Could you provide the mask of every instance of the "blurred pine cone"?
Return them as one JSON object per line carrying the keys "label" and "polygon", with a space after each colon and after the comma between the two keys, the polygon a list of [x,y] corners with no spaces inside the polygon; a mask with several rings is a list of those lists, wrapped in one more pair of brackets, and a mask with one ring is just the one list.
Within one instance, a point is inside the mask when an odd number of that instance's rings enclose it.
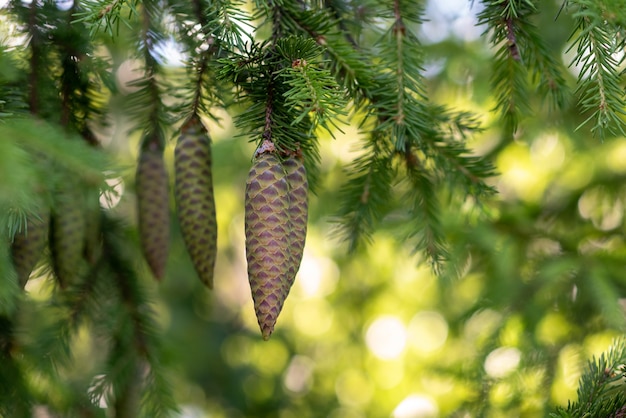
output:
{"label": "blurred pine cone", "polygon": [[208,288],[213,288],[213,279],[217,248],[217,225],[212,175],[212,160],[210,139],[207,132],[198,116],[194,114],[182,127],[175,151],[175,194],[177,206],[178,217],[184,242],[200,279]]}
{"label": "blurred pine cone", "polygon": [[246,182],[245,211],[246,254],[248,266],[248,275],[257,319],[264,339],[268,340],[290,289],[289,274],[291,259],[289,236],[289,189],[284,170],[277,156],[271,152],[266,152],[257,157],[251,168]]}
{"label": "blurred pine cone", "polygon": [[52,254],[53,268],[59,284],[63,288],[78,281],[82,266],[85,241],[85,224],[83,191],[80,185],[66,177],[63,182],[57,189],[53,197],[54,201],[50,225],[50,246]]}
{"label": "blurred pine cone", "polygon": [[96,263],[100,257],[102,252],[101,233],[101,219],[102,215],[99,198],[100,198],[99,188],[91,188],[85,191],[85,248],[85,259],[92,265]]}
{"label": "blurred pine cone", "polygon": [[26,214],[26,222],[22,229],[15,234],[11,248],[12,259],[20,285],[24,288],[32,271],[41,257],[46,245],[49,230],[50,216],[50,210],[42,204],[35,212]]}
{"label": "blurred pine cone", "polygon": [[159,280],[164,276],[169,248],[170,219],[169,212],[169,191],[168,177],[163,158],[160,138],[156,135],[145,139],[139,157],[135,181],[138,207],[138,217],[140,241],[145,258],[154,276]]}

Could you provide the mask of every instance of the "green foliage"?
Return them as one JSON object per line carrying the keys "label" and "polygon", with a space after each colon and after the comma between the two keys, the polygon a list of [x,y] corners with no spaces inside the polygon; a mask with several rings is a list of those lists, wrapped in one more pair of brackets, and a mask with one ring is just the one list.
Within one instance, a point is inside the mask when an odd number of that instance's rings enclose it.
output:
{"label": "green foliage", "polygon": [[523,0],[508,0],[506,1],[486,1],[484,9],[479,15],[479,23],[487,26],[486,33],[490,33],[490,41],[497,49],[493,63],[492,86],[497,95],[495,108],[505,124],[505,130],[511,134],[515,133],[521,120],[532,113],[531,91],[537,89],[542,96],[548,97],[555,107],[562,108],[565,104],[564,99],[566,87],[561,68],[539,34],[532,18],[539,10],[537,1]]}
{"label": "green foliage", "polygon": [[609,349],[597,358],[593,358],[589,363],[587,369],[581,377],[577,393],[579,399],[568,404],[567,408],[559,407],[555,413],[550,414],[551,417],[570,418],[592,416],[618,418],[625,414],[626,397],[623,392],[624,380],[624,363],[626,359],[626,344],[623,339],[615,341]]}
{"label": "green foliage", "polygon": [[571,1],[572,15],[577,25],[576,29],[572,36],[571,48],[576,50],[576,55],[571,64],[579,70],[577,92],[583,111],[588,112],[589,116],[582,124],[593,121],[594,125],[590,131],[600,138],[604,138],[607,134],[616,135],[624,135],[624,122],[623,118],[626,101],[621,83],[621,74],[620,68],[625,59],[622,53],[624,47],[623,30],[623,24],[626,18],[623,8],[603,2],[579,1]]}
{"label": "green foliage", "polygon": [[[590,363],[576,394],[573,385],[585,360],[605,349],[609,340],[624,334],[625,168],[623,55],[626,18],[622,0],[569,0],[560,4],[530,0],[470,1],[483,35],[476,40],[447,24],[432,27],[430,16],[447,2],[396,0],[375,1],[193,0],[77,0],[68,8],[53,0],[25,2],[13,0],[0,13],[4,25],[0,57],[0,245],[0,415],[22,417],[46,412],[56,416],[168,417],[177,415],[314,417],[411,416],[416,404],[431,408],[432,416],[623,416],[624,340]],[[163,283],[154,284],[138,250],[135,201],[142,191],[130,188],[138,151],[152,149],[169,166],[180,122],[198,117],[211,132],[219,236],[214,295],[202,291],[184,250],[177,220],[161,231],[173,237]],[[253,150],[267,139],[275,144],[281,158],[302,153],[316,197],[310,199],[309,235],[300,270],[271,341],[260,343],[248,289],[243,288],[243,189]],[[67,269],[78,277],[62,289],[50,242],[23,290],[13,265],[12,241],[42,205],[59,213],[59,189],[69,177],[76,195],[91,199],[90,213],[80,210],[82,198],[63,212],[86,214],[80,225],[93,225],[80,246],[91,248]],[[329,239],[329,228],[350,251]],[[152,204],[167,215],[170,206]],[[451,32],[444,40],[430,35]]]}

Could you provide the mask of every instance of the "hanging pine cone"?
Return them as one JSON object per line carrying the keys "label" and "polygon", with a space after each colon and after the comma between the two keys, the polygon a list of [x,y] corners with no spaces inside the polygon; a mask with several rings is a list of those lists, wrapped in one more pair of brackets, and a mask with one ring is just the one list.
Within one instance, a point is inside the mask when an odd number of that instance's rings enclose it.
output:
{"label": "hanging pine cone", "polygon": [[217,249],[217,226],[212,175],[212,162],[210,138],[198,116],[194,115],[184,123],[181,129],[181,134],[178,140],[175,151],[175,193],[178,217],[184,241],[198,275],[202,282],[209,288],[213,288],[213,278]]}
{"label": "hanging pine cone", "polygon": [[41,257],[45,247],[49,230],[50,214],[49,208],[42,204],[36,212],[27,214],[26,218],[26,222],[22,229],[15,234],[11,248],[12,259],[20,285],[24,288],[32,271]]}
{"label": "hanging pine cone", "polygon": [[291,287],[293,284],[302,259],[306,237],[307,230],[308,210],[308,183],[306,170],[303,162],[301,156],[291,155],[283,161],[283,165],[289,187],[289,217],[290,221],[289,234],[289,247],[291,259],[289,265],[289,286]]}
{"label": "hanging pine cone", "polygon": [[81,187],[66,177],[63,183],[58,187],[54,196],[54,202],[50,225],[50,245],[52,254],[53,268],[59,284],[63,288],[76,283],[79,278],[83,260],[85,231],[84,202]]}
{"label": "hanging pine cone", "polygon": [[257,318],[264,340],[269,339],[290,288],[288,277],[290,268],[291,254],[289,250],[289,190],[284,171],[277,156],[272,152],[265,152],[258,156],[249,172],[246,185],[245,204],[245,219],[246,253],[248,268],[248,275]]}
{"label": "hanging pine cone", "polygon": [[91,188],[85,191],[85,210],[84,214],[85,218],[85,245],[84,252],[86,261],[92,265],[96,263],[100,257],[102,251],[101,234],[101,211],[99,199],[100,195],[98,188]]}
{"label": "hanging pine cone", "polygon": [[170,230],[168,177],[163,157],[160,138],[156,135],[146,138],[140,152],[136,175],[136,188],[138,207],[138,217],[140,241],[145,258],[154,276],[159,280],[164,276],[169,247],[169,234]]}

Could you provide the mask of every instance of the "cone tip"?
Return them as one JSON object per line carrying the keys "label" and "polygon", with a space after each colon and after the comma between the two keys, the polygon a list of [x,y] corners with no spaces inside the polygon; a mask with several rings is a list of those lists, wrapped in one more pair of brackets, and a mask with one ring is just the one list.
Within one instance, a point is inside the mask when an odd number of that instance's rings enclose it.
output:
{"label": "cone tip", "polygon": [[275,327],[267,325],[262,325],[261,328],[262,333],[262,337],[264,341],[268,341]]}

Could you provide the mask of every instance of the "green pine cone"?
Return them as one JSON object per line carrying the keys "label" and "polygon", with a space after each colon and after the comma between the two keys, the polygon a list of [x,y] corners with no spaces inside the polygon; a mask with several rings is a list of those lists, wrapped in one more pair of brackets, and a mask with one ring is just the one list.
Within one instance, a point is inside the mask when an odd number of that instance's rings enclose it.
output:
{"label": "green pine cone", "polygon": [[53,268],[59,284],[63,288],[75,283],[79,280],[83,260],[85,231],[84,200],[81,188],[74,182],[66,179],[64,183],[56,190],[50,226],[50,245],[52,254]]}
{"label": "green pine cone", "polygon": [[12,260],[15,268],[20,285],[24,288],[32,271],[41,257],[46,245],[49,228],[50,218],[50,213],[49,208],[42,206],[34,213],[29,213],[26,218],[26,227],[15,234],[11,249]]}
{"label": "green pine cone", "polygon": [[148,141],[141,151],[139,157],[135,181],[136,185],[139,233],[141,246],[147,263],[156,279],[161,280],[165,273],[166,263],[169,250],[169,237],[170,229],[168,177],[161,149],[157,141]]}
{"label": "green pine cone", "polygon": [[289,190],[283,169],[276,155],[268,152],[260,155],[253,164],[247,178],[245,200],[245,219],[246,253],[248,268],[248,275],[257,318],[264,340],[269,339],[290,289],[288,274],[291,255],[289,249],[289,218],[288,214],[289,202]]}
{"label": "green pine cone", "polygon": [[301,158],[291,156],[283,161],[283,165],[290,191],[289,194],[289,217],[290,221],[289,234],[289,246],[291,259],[289,265],[289,286],[292,286],[297,272],[300,266],[303,254],[307,231],[308,209],[308,183],[306,170],[303,162]]}
{"label": "green pine cone", "polygon": [[198,275],[202,282],[211,289],[213,288],[213,279],[217,250],[217,226],[212,174],[212,162],[210,138],[200,119],[194,114],[183,126],[175,150],[175,193],[178,217],[184,241]]}

